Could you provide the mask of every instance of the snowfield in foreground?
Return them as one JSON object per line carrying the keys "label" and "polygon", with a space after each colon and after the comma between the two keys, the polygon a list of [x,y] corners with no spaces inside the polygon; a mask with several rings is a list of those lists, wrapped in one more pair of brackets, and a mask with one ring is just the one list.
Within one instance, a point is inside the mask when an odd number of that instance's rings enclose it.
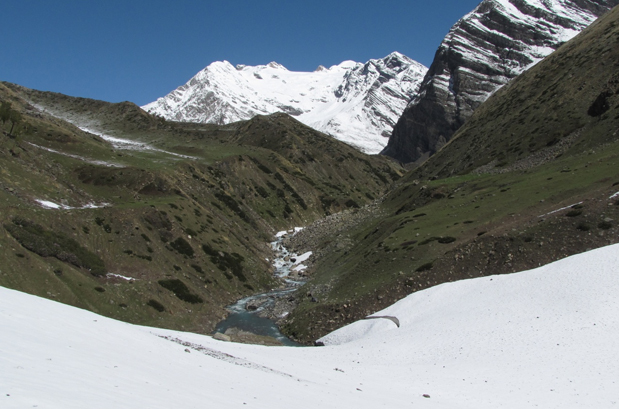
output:
{"label": "snowfield in foreground", "polygon": [[206,336],[132,325],[102,317],[89,312],[0,287],[0,407],[5,408],[235,408],[408,408],[619,408],[619,244],[571,257],[534,270],[509,275],[486,277],[442,285],[414,294],[375,315],[396,315],[402,324],[399,329],[389,320],[360,321],[324,337],[325,347],[308,348],[266,347],[219,342]]}

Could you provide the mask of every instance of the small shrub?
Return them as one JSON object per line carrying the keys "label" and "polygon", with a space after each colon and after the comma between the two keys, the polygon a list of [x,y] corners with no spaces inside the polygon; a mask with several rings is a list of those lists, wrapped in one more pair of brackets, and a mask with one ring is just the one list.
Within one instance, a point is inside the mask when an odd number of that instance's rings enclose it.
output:
{"label": "small shrub", "polygon": [[448,244],[456,241],[456,238],[447,236],[443,237],[441,237],[437,239],[438,242],[442,244]]}
{"label": "small shrub", "polygon": [[430,243],[434,241],[440,240],[439,239],[439,237],[431,237],[429,238],[424,240],[419,243],[420,246],[429,244]]}
{"label": "small shrub", "polygon": [[15,253],[16,257],[21,258],[25,258],[25,255],[21,253],[16,253],[16,255]]}
{"label": "small shrub", "polygon": [[417,268],[416,271],[417,272],[423,272],[431,270],[433,267],[433,262],[429,262],[429,263],[424,264]]}
{"label": "small shrub", "polygon": [[590,226],[588,224],[584,223],[580,223],[579,225],[578,223],[577,229],[581,231],[585,231],[585,232],[590,230]]}
{"label": "small shrub", "polygon": [[360,208],[360,206],[352,199],[350,199],[345,202],[345,206],[349,208]]}
{"label": "small shrub", "polygon": [[165,311],[165,307],[159,302],[153,299],[150,299],[147,303],[148,306],[150,306],[159,312],[163,312]]}
{"label": "small shrub", "polygon": [[265,199],[269,197],[269,195],[268,191],[261,186],[256,186],[256,190],[259,195],[263,198],[265,198]]}
{"label": "small shrub", "polygon": [[122,252],[129,255],[131,255],[133,254],[133,251],[131,250],[126,250]]}
{"label": "small shrub", "polygon": [[190,244],[184,239],[184,238],[180,237],[170,243],[170,246],[179,253],[185,255],[189,257],[193,257],[194,255],[194,251]]}
{"label": "small shrub", "polygon": [[106,291],[103,287],[97,286],[98,287],[94,287],[94,290],[98,292],[102,293]]}
{"label": "small shrub", "polygon": [[185,231],[186,234],[191,236],[193,237],[195,237],[199,234],[195,232],[195,231],[190,228],[186,228]]}
{"label": "small shrub", "polygon": [[194,264],[192,264],[191,267],[197,272],[201,274],[204,274],[204,272],[202,268],[201,267],[201,266]]}
{"label": "small shrub", "polygon": [[613,227],[612,223],[605,221],[598,223],[598,228],[602,229],[603,230],[607,230],[612,228]]}
{"label": "small shrub", "polygon": [[182,269],[181,267],[177,265],[173,265],[173,268],[177,271],[181,271]]}
{"label": "small shrub", "polygon": [[55,268],[57,269],[53,269],[55,270],[53,271],[56,276],[62,276],[63,272],[64,271],[60,268]]}
{"label": "small shrub", "polygon": [[200,296],[191,293],[188,287],[181,280],[177,279],[169,279],[167,280],[159,280],[158,283],[163,287],[173,292],[177,297],[183,301],[194,304],[201,303],[204,301]]}
{"label": "small shrub", "polygon": [[248,216],[240,207],[237,201],[233,198],[227,194],[223,192],[215,193],[215,197],[228,207],[232,211],[236,214],[243,220],[249,223],[252,221]]}
{"label": "small shrub", "polygon": [[180,216],[174,215],[174,218],[180,223],[184,222],[183,221],[183,220]]}
{"label": "small shrub", "polygon": [[82,229],[85,234],[89,234],[90,230],[87,226],[83,226]]}
{"label": "small shrub", "polygon": [[576,217],[582,214],[583,213],[582,210],[570,210],[566,215],[566,217]]}
{"label": "small shrub", "polygon": [[148,261],[152,261],[152,257],[151,256],[137,255],[136,255],[138,258],[143,259]]}
{"label": "small shrub", "polygon": [[202,247],[204,252],[209,256],[211,261],[221,270],[228,279],[234,278],[227,273],[228,270],[242,282],[246,282],[247,279],[243,272],[243,268],[242,264],[244,261],[244,257],[237,253],[230,254],[226,252],[216,250],[206,243]]}
{"label": "small shrub", "polygon": [[141,237],[147,242],[151,242],[150,238],[145,234],[143,233],[142,232]]}

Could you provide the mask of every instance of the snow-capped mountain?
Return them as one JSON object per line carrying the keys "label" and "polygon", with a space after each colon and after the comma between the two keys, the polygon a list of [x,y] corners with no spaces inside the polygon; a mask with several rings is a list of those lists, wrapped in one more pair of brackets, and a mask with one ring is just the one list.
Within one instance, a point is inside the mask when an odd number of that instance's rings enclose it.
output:
{"label": "snow-capped mountain", "polygon": [[422,161],[446,143],[476,108],[495,91],[515,77],[548,55],[614,6],[619,4],[619,0],[484,0],[470,13],[456,23],[442,42],[421,86],[419,94],[411,101],[395,128],[387,146],[382,153],[404,162]]}
{"label": "snow-capped mountain", "polygon": [[274,62],[267,65],[253,66],[238,65],[234,67],[227,61],[212,63],[193,77],[189,82],[161,98],[142,107],[148,111],[174,121],[224,124],[249,119],[258,114],[269,114],[280,111],[290,114],[305,124],[369,153],[378,153],[383,149],[397,120],[412,97],[416,95],[427,68],[399,53],[395,52],[384,58],[369,61],[365,64],[349,61],[327,68],[320,66],[315,72],[293,72]]}

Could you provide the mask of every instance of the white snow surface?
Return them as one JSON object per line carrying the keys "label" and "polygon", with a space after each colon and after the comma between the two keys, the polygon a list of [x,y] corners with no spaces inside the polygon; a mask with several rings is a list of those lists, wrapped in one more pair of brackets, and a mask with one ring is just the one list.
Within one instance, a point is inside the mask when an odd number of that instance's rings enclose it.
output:
{"label": "white snow surface", "polygon": [[293,72],[274,62],[267,65],[251,66],[239,65],[235,67],[227,61],[214,62],[198,73],[184,85],[142,108],[170,120],[191,122],[225,124],[254,117],[279,112],[289,113],[305,124],[369,153],[379,153],[386,144],[393,127],[409,101],[416,92],[428,68],[395,51],[383,59],[371,60],[364,64],[351,61],[345,61],[329,68],[320,66],[315,72]]}
{"label": "white snow surface", "polygon": [[35,199],[36,202],[42,207],[47,209],[64,210],[87,209],[94,209],[107,207],[111,205],[108,203],[94,204],[96,203],[88,203],[82,206],[75,207],[63,204],[59,204],[51,201],[40,199]]}
{"label": "white snow surface", "polygon": [[291,348],[255,346],[221,342],[206,336],[127,324],[55,302],[0,287],[0,407],[7,409],[38,407],[51,409],[168,408],[407,408],[615,408],[619,401],[619,244],[577,255],[530,271],[443,284],[411,295],[376,315],[393,315],[400,319],[400,329],[387,320],[358,321],[323,338],[326,347]]}
{"label": "white snow surface", "polygon": [[313,253],[312,251],[308,251],[308,252],[302,254],[296,257],[294,263],[295,265],[298,264],[302,263],[306,261],[310,258]]}

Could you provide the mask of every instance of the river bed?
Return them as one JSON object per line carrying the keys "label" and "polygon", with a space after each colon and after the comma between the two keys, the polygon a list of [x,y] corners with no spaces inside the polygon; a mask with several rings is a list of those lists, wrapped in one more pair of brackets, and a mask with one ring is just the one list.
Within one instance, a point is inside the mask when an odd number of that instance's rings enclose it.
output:
{"label": "river bed", "polygon": [[[304,283],[303,279],[299,278],[297,273],[303,271],[306,267],[302,264],[311,256],[311,252],[300,255],[290,253],[281,243],[287,235],[295,233],[301,229],[297,227],[294,231],[280,232],[276,235],[276,240],[271,245],[275,253],[275,259],[271,260],[275,270],[274,274],[283,281],[284,285],[280,288],[267,292],[250,296],[242,299],[226,308],[230,313],[228,317],[217,325],[215,331],[224,334],[229,329],[235,328],[258,335],[271,337],[276,339],[286,346],[302,346],[289,339],[280,332],[276,324],[272,319],[262,316],[266,310],[272,309],[278,299],[289,297]],[[277,318],[282,318],[289,313],[285,311]],[[294,279],[290,278],[294,274]]]}

